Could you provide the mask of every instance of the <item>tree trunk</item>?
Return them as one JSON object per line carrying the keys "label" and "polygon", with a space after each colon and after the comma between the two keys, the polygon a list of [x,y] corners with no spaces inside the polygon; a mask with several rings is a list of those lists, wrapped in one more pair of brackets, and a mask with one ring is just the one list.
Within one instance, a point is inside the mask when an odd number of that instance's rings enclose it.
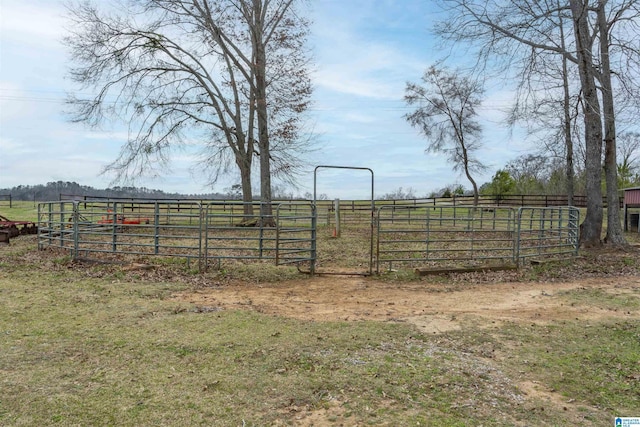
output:
{"label": "tree trunk", "polygon": [[465,141],[464,135],[461,131],[458,137],[460,145],[462,149],[463,163],[464,171],[467,178],[471,184],[473,189],[473,195],[474,199],[473,206],[478,206],[479,202],[479,194],[478,187],[476,181],[472,177],[470,172],[469,165],[470,161],[467,148]]}
{"label": "tree trunk", "polygon": [[275,221],[273,217],[270,160],[270,144],[268,128],[268,115],[266,97],[266,56],[263,31],[264,26],[263,17],[263,7],[262,0],[253,0],[254,9],[253,10],[254,15],[253,44],[255,59],[255,83],[256,105],[258,128],[258,143],[260,159],[261,201],[260,213],[261,217],[261,224],[264,226],[275,226]]}
{"label": "tree trunk", "polygon": [[243,222],[251,220],[254,215],[253,206],[253,197],[251,183],[251,163],[250,159],[244,159],[244,161],[241,160],[237,162],[238,166],[240,170],[242,191],[243,211],[245,217],[243,220]]}
{"label": "tree trunk", "polygon": [[575,183],[573,153],[573,147],[571,127],[571,122],[568,99],[565,98],[565,103],[564,108],[565,112],[564,129],[566,152],[565,165],[567,201],[568,206],[574,206]]}
{"label": "tree trunk", "polygon": [[470,174],[465,164],[465,171],[466,175],[472,186],[473,192],[474,201],[473,204],[474,206],[478,206],[479,202],[479,193],[477,184]]}
{"label": "tree trunk", "polygon": [[581,227],[580,244],[585,247],[593,247],[601,245],[603,211],[601,181],[602,143],[602,125],[599,102],[595,83],[593,61],[591,51],[592,43],[589,33],[589,26],[586,6],[582,0],[570,0],[577,48],[577,55],[580,78],[583,93],[586,157],[586,181],[587,211],[585,219]]}
{"label": "tree trunk", "polygon": [[607,211],[607,224],[606,243],[615,246],[627,245],[624,237],[620,217],[620,211],[618,199],[618,186],[616,146],[615,114],[609,55],[609,47],[608,26],[605,11],[605,5],[606,1],[600,0],[597,13],[600,36],[600,47],[601,65],[600,80],[601,86],[604,121],[605,165],[606,192],[608,204]]}

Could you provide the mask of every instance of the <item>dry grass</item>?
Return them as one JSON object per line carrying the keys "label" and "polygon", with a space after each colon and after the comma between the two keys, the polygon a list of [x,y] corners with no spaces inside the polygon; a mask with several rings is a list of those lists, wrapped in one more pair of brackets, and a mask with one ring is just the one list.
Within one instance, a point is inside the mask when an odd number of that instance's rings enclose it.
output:
{"label": "dry grass", "polygon": [[[559,296],[568,304],[579,304],[586,309],[626,310],[634,315],[628,322],[604,318],[586,325],[577,321],[552,322],[546,325],[505,323],[488,330],[470,323],[460,330],[429,336],[406,323],[301,321],[254,312],[222,310],[217,306],[195,306],[168,298],[174,293],[224,285],[231,280],[258,287],[261,282],[303,278],[294,268],[278,268],[269,263],[224,262],[219,269],[200,274],[181,260],[135,257],[119,260],[156,264],[152,270],[124,270],[120,264],[79,264],[71,262],[68,253],[52,250],[36,251],[34,237],[19,237],[0,250],[0,425],[203,425],[228,426],[296,425],[569,426],[598,426],[611,424],[615,416],[636,416],[640,404],[638,292],[622,296],[576,291]],[[550,281],[613,275],[640,277],[640,258],[637,251],[619,252],[588,252],[580,258],[496,275],[481,273],[439,278],[443,293],[483,281],[521,280]],[[368,231],[344,229],[342,239],[332,239],[330,227],[323,227],[319,242],[320,265],[362,270],[369,264]],[[384,280],[425,280],[391,271]],[[547,393],[540,395],[522,387],[525,380]],[[557,401],[545,399],[551,392]]]}
{"label": "dry grass", "polygon": [[[113,265],[75,266],[63,255],[52,252],[33,252],[33,238],[20,238],[0,249],[0,331],[2,335],[0,365],[0,425],[357,425],[574,425],[607,425],[615,415],[631,415],[640,402],[637,365],[640,352],[637,323],[604,321],[592,324],[588,330],[575,321],[546,326],[508,324],[489,333],[470,324],[462,331],[425,337],[408,324],[369,322],[308,322],[263,315],[257,312],[225,311],[216,306],[196,307],[167,298],[173,293],[203,286],[220,286],[219,280],[243,278],[250,283],[267,279],[254,270],[211,273],[190,281],[125,270]],[[565,401],[579,401],[578,410],[565,411],[528,394],[520,385],[523,376],[558,391]],[[576,293],[564,297],[588,307],[605,304],[612,309],[624,309],[638,300],[610,299]]]}

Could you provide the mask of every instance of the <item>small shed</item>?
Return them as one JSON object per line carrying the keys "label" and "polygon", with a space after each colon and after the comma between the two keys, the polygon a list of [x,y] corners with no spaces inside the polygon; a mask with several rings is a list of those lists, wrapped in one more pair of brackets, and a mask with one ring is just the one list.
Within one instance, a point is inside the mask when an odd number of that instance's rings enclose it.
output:
{"label": "small shed", "polygon": [[623,189],[624,193],[624,231],[633,231],[640,232],[639,222],[640,224],[640,187],[629,188]]}

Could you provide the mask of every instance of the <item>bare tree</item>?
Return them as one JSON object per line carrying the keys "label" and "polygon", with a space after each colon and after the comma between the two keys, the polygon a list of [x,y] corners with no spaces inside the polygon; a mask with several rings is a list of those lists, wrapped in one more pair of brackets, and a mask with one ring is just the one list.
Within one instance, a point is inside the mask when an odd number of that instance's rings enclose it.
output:
{"label": "bare tree", "polygon": [[[95,97],[70,99],[74,120],[94,125],[110,120],[120,120],[128,124],[129,138],[118,159],[107,168],[116,172],[118,178],[126,180],[148,173],[165,173],[172,149],[186,143],[194,143],[201,146],[206,154],[204,160],[211,181],[235,168],[240,172],[243,201],[252,202],[251,175],[254,156],[260,156],[261,200],[268,209],[263,214],[270,215],[272,160],[276,170],[286,175],[296,170],[300,115],[307,109],[311,89],[304,46],[309,25],[295,9],[295,0],[133,0],[103,9],[86,1],[69,6],[71,34],[66,38],[73,64],[70,75],[83,91],[97,91]],[[273,152],[269,133],[270,128],[278,144]],[[246,203],[245,214],[252,214],[252,206]]]}
{"label": "bare tree", "polygon": [[583,101],[586,151],[586,170],[587,212],[586,217],[581,227],[581,239],[585,246],[595,246],[599,244],[601,236],[603,214],[601,180],[602,138],[602,119],[594,72],[593,41],[590,32],[588,16],[586,5],[582,0],[570,0],[571,11],[573,18],[576,43],[576,60],[579,70]]}
{"label": "bare tree", "polygon": [[516,194],[539,194],[543,193],[547,179],[552,172],[551,168],[553,160],[546,156],[531,154],[525,154],[514,159],[507,163],[505,169],[514,180],[515,186],[514,190]]}
{"label": "bare tree", "polygon": [[[522,68],[509,66],[518,65],[524,56],[519,51],[543,51],[560,55],[579,69],[585,122],[587,197],[588,210],[583,227],[583,244],[590,246],[599,244],[603,217],[600,187],[602,146],[603,137],[607,148],[605,152],[605,170],[607,178],[607,195],[610,200],[617,200],[617,185],[613,177],[616,173],[611,166],[615,157],[615,125],[612,76],[618,76],[621,88],[628,93],[637,92],[637,54],[637,25],[638,9],[636,0],[601,1],[597,0],[572,0],[567,2],[523,0],[516,2],[500,2],[492,0],[440,0],[451,13],[451,18],[438,27],[439,33],[449,40],[471,42],[478,48],[479,58],[485,61],[499,57],[506,58],[501,65],[515,73],[519,72]],[[607,242],[615,245],[624,243],[617,207],[608,212]],[[565,38],[559,36],[558,16],[572,21],[573,27],[571,43],[561,43]],[[616,53],[616,73],[611,72],[610,61],[613,56],[612,47]],[[606,127],[604,136],[602,126]]]}
{"label": "bare tree", "polygon": [[387,193],[379,197],[379,199],[384,200],[400,200],[415,199],[417,198],[414,191],[412,187],[407,188],[406,190],[402,187],[398,187],[398,188]]}
{"label": "bare tree", "polygon": [[[567,196],[567,204],[573,205],[575,189],[574,133],[575,123],[579,116],[580,96],[580,88],[570,83],[577,77],[566,56],[544,50],[528,49],[528,57],[523,57],[522,66],[515,100],[508,119],[509,126],[526,123],[529,135],[536,138],[536,145],[541,148],[540,153],[546,155],[545,151],[555,156],[561,155],[564,160],[564,185]],[[560,0],[557,0],[558,7],[555,18],[558,34],[558,45],[563,52],[568,50],[567,24],[568,18],[560,6]]]}
{"label": "bare tree", "polygon": [[640,133],[634,132],[624,132],[618,135],[618,142],[617,146],[618,150],[618,175],[620,188],[634,186],[640,184]]}
{"label": "bare tree", "polygon": [[462,170],[473,187],[474,205],[478,204],[479,195],[478,186],[472,175],[486,167],[475,157],[475,153],[482,145],[480,139],[482,130],[477,118],[477,107],[481,104],[484,91],[481,83],[469,77],[462,75],[460,71],[451,71],[446,68],[438,68],[432,65],[421,78],[421,84],[407,83],[405,94],[405,100],[409,106],[415,106],[416,110],[406,116],[407,121],[429,140],[427,151],[445,153],[455,170]]}

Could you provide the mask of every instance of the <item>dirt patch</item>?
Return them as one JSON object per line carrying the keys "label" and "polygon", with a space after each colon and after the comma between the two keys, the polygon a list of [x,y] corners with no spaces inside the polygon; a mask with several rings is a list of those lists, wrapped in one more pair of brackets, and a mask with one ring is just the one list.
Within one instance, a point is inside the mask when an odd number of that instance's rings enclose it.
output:
{"label": "dirt patch", "polygon": [[[455,330],[463,330],[468,327],[497,328],[506,322],[533,324],[544,324],[567,320],[595,321],[602,319],[640,319],[640,308],[613,309],[605,303],[600,304],[591,300],[583,305],[569,295],[592,294],[611,296],[622,296],[640,299],[640,276],[592,278],[560,282],[544,282],[484,283],[465,286],[419,282],[391,283],[364,277],[324,276],[280,283],[260,284],[233,283],[174,295],[175,299],[188,302],[201,309],[231,309],[252,310],[267,314],[314,321],[366,321],[405,322],[415,325],[421,332],[435,335]],[[563,413],[566,419],[577,425],[585,421],[585,405],[562,395],[542,384],[523,376],[514,381],[525,397],[527,408],[533,413],[550,409]],[[334,399],[328,399],[322,408],[291,407],[286,415],[295,420],[296,425],[317,427],[335,425],[331,420],[339,417],[345,411],[342,403]]]}
{"label": "dirt patch", "polygon": [[252,310],[267,314],[317,321],[360,321],[364,320],[410,322],[426,333],[438,333],[463,328],[466,322],[473,321],[474,325],[490,327],[505,321],[523,321],[539,323],[575,319],[586,320],[607,317],[634,317],[638,313],[625,311],[613,311],[607,308],[589,307],[569,303],[560,293],[574,289],[597,289],[612,294],[639,295],[630,291],[640,289],[640,278],[632,276],[583,280],[559,283],[504,283],[473,285],[452,290],[445,285],[426,284],[422,282],[398,284],[379,281],[372,278],[331,276],[279,283],[254,285],[238,283],[178,294],[174,298],[202,307]]}

